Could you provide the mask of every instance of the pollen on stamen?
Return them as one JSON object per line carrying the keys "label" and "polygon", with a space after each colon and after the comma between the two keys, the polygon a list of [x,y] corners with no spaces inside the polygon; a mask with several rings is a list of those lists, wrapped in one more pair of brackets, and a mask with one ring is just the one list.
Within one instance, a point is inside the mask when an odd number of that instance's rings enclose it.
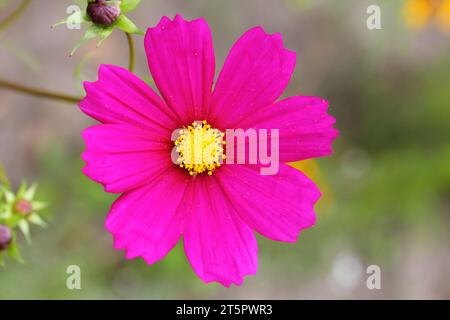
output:
{"label": "pollen on stamen", "polygon": [[190,125],[183,129],[179,130],[179,134],[178,139],[174,142],[178,156],[177,162],[180,168],[183,168],[187,170],[191,176],[203,173],[207,173],[210,177],[216,168],[220,167],[221,163],[225,159],[224,150],[224,133],[217,129],[210,126],[205,119],[202,121],[195,121]]}

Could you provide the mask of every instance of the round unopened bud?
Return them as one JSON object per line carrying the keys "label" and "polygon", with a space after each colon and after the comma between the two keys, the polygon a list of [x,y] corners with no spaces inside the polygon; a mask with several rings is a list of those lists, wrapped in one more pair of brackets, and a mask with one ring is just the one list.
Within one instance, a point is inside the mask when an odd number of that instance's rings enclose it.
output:
{"label": "round unopened bud", "polygon": [[91,18],[92,22],[105,26],[108,26],[112,24],[116,21],[120,14],[120,1],[95,0],[88,2],[87,11],[87,15]]}
{"label": "round unopened bud", "polygon": [[7,249],[10,244],[12,240],[12,236],[10,228],[4,225],[1,225],[0,223],[0,251]]}
{"label": "round unopened bud", "polygon": [[25,215],[29,215],[33,210],[32,204],[28,201],[24,199],[21,199],[17,201],[14,206],[14,210],[17,214],[18,213]]}

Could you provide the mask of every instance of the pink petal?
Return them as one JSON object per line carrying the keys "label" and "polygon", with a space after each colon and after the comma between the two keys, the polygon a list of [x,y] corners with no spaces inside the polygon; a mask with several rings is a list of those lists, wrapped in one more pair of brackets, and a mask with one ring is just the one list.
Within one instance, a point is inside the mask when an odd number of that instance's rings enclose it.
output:
{"label": "pink petal", "polygon": [[172,145],[170,138],[161,139],[150,130],[136,126],[124,124],[104,124],[87,128],[82,134],[86,144],[86,149],[82,156],[87,164],[82,171],[93,180],[103,184],[107,192],[120,193],[133,189],[149,182],[173,165],[170,157]]}
{"label": "pink petal", "polygon": [[125,193],[114,202],[105,224],[106,229],[114,235],[114,247],[119,250],[125,249],[127,260],[141,256],[149,265],[163,258],[176,244],[181,235],[183,214],[187,211],[185,196],[188,192],[191,179],[183,172],[174,168],[144,186],[129,192]]}
{"label": "pink petal", "polygon": [[212,177],[199,177],[195,182],[195,193],[196,197],[189,217],[186,222],[184,234],[184,245],[186,254],[196,274],[207,283],[216,281],[227,287],[233,283],[240,285],[245,275],[256,274],[257,270],[257,245],[255,237],[251,229],[242,222],[237,213],[230,205],[218,183]]}
{"label": "pink petal", "polygon": [[315,222],[315,214],[313,208],[320,196],[320,192],[313,182],[306,177],[303,173],[285,164],[280,164],[279,172],[275,175],[260,176],[259,166],[225,165],[214,173],[225,193],[230,200],[244,222],[250,227],[264,236],[276,241],[295,242],[301,230],[312,226]]}
{"label": "pink petal", "polygon": [[[327,113],[328,106],[328,102],[318,97],[297,96],[288,98],[260,110],[237,124],[237,128],[272,129],[279,129],[279,154],[280,162],[292,162],[312,158],[326,156],[332,154],[332,144],[339,132],[332,127],[336,120]],[[268,154],[271,154],[271,148],[270,131],[268,131],[267,146],[269,151]],[[263,139],[257,143],[266,143]]]}
{"label": "pink petal", "polygon": [[185,125],[195,120],[203,120],[202,117],[209,105],[215,69],[215,60],[211,33],[208,25],[204,19],[198,19],[191,21],[186,21],[178,14],[173,21],[164,16],[156,27],[148,29],[145,38],[145,45],[149,67],[154,79],[155,83],[167,104],[176,112],[183,121]]}
{"label": "pink petal", "polygon": [[217,81],[212,98],[212,108],[211,119],[206,119],[211,123],[223,129],[230,128],[235,128],[235,124],[242,119],[264,107],[270,105],[276,101],[287,86],[295,67],[296,53],[284,48],[280,34],[269,35],[260,27],[256,27],[246,32],[234,45],[229,54]]}
{"label": "pink petal", "polygon": [[127,70],[116,66],[108,65],[101,65],[99,69],[99,78],[97,82],[85,82],[84,84],[87,95],[79,104],[82,111],[97,120],[103,123],[124,123],[133,124],[150,129],[155,134],[162,136],[170,135],[173,130],[179,127],[175,114],[168,108],[157,94],[144,82]]}

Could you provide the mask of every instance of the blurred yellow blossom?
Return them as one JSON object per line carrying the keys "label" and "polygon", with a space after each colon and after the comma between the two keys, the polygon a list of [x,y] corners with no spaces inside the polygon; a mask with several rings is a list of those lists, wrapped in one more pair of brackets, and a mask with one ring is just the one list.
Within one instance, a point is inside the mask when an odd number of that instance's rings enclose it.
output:
{"label": "blurred yellow blossom", "polygon": [[450,0],[443,0],[439,10],[436,15],[436,20],[437,22],[441,27],[447,31],[450,31]]}
{"label": "blurred yellow blossom", "polygon": [[435,23],[441,28],[446,31],[450,31],[450,0],[406,0],[404,8],[404,17],[407,24],[412,28],[416,29],[420,29],[430,23]]}
{"label": "blurred yellow blossom", "polygon": [[299,170],[305,174],[309,178],[314,181],[321,191],[322,195],[318,202],[317,206],[317,212],[325,212],[329,210],[333,203],[333,194],[330,187],[325,178],[316,160],[304,160],[306,161],[301,161],[289,163],[289,165]]}

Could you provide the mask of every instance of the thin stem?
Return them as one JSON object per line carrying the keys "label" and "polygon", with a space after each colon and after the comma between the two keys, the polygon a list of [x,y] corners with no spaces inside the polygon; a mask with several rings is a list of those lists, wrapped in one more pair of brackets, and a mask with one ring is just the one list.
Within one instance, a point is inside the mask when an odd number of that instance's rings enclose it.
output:
{"label": "thin stem", "polygon": [[71,103],[77,103],[83,99],[82,97],[73,96],[54,92],[27,86],[3,80],[0,79],[0,88],[4,88],[34,96],[39,97],[57,100],[63,101]]}
{"label": "thin stem", "polygon": [[[55,92],[28,86],[0,79],[0,88],[3,88],[30,95],[38,97],[51,99],[63,101],[71,103],[77,103],[84,98]],[[134,41],[132,35],[128,33],[125,33],[128,41],[129,49],[129,65],[128,69],[132,72],[134,71],[135,61],[135,54]],[[26,2],[31,2],[31,0],[23,0],[22,5]]]}
{"label": "thin stem", "polygon": [[132,72],[134,71],[135,61],[135,55],[134,40],[131,34],[129,33],[125,33],[128,41],[129,49],[129,66],[128,68],[130,72]]}
{"label": "thin stem", "polygon": [[0,31],[2,31],[8,28],[15,20],[19,18],[21,14],[25,11],[31,2],[31,0],[23,0],[15,10],[7,17],[4,20],[0,22]]}

